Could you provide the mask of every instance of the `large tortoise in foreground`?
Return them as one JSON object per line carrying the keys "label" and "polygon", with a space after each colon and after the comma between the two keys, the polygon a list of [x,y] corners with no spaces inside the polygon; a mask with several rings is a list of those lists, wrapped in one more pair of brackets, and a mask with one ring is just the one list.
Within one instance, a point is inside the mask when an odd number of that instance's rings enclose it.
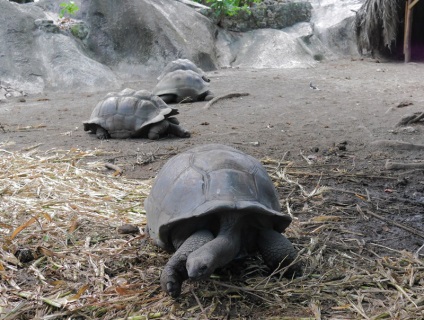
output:
{"label": "large tortoise in foreground", "polygon": [[[147,231],[157,246],[175,252],[161,272],[161,288],[175,298],[180,295],[183,280],[190,279],[196,280],[209,277],[217,267],[222,267],[234,259],[259,252],[271,270],[290,265],[295,260],[297,253],[290,241],[281,234],[293,220],[288,215],[281,213],[281,209],[276,191],[265,169],[258,160],[231,147],[218,144],[211,144],[193,148],[170,159],[158,173],[149,196],[144,203],[147,216]],[[291,265],[285,274],[292,276],[301,271],[299,265]]]}
{"label": "large tortoise in foreground", "polygon": [[116,138],[121,139],[128,138],[147,137],[150,139],[158,139],[163,136],[168,134],[172,134],[179,137],[190,137],[190,133],[181,127],[177,119],[173,116],[179,113],[177,109],[170,107],[162,100],[157,96],[145,90],[136,91],[132,89],[127,88],[118,93],[114,92],[110,93],[96,105],[88,121],[83,122],[84,130],[95,134],[100,139]]}

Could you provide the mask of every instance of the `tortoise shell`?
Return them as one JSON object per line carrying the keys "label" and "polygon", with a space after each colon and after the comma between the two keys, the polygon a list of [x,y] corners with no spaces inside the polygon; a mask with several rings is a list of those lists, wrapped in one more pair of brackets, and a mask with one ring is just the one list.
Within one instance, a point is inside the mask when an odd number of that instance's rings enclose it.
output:
{"label": "tortoise shell", "polygon": [[283,232],[291,222],[291,216],[281,213],[278,195],[270,178],[262,164],[255,158],[231,147],[218,144],[212,144],[196,147],[175,156],[168,161],[158,173],[149,195],[145,202],[148,230],[150,236],[157,245],[165,249],[172,250],[171,232],[174,227],[187,229],[188,235],[210,223],[214,216],[228,211],[237,212],[249,219],[254,219],[254,225],[258,228],[272,228],[279,232]]}
{"label": "tortoise shell", "polygon": [[98,103],[92,112],[90,120],[83,122],[85,132],[91,130],[94,134],[99,126],[108,131],[110,137],[119,139],[134,137],[140,137],[144,135],[149,125],[159,122],[171,116],[178,114],[178,110],[170,107],[161,99],[157,96],[145,90],[136,91],[132,89],[127,88],[118,93],[114,92],[109,93],[105,98]]}
{"label": "tortoise shell", "polygon": [[209,91],[208,83],[203,79],[201,75],[191,70],[176,70],[166,74],[157,84],[153,90],[153,93],[159,96],[164,95],[176,95],[176,101],[178,102],[185,99],[189,99],[192,101],[197,101],[199,97],[205,94]]}
{"label": "tortoise shell", "polygon": [[172,61],[166,65],[162,73],[161,73],[157,79],[159,81],[167,74],[174,71],[179,70],[191,70],[199,74],[206,82],[210,82],[210,80],[206,75],[202,69],[196,66],[193,62],[188,59],[179,59]]}

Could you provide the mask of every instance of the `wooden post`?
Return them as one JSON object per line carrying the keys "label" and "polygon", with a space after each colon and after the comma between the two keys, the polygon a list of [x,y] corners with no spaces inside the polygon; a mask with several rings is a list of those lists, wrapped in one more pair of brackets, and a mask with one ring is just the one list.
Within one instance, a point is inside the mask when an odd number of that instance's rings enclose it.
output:
{"label": "wooden post", "polygon": [[412,14],[413,10],[411,6],[412,0],[406,0],[405,5],[405,19],[404,40],[404,59],[405,63],[408,63],[411,59],[411,41],[412,31],[411,33],[412,25]]}
{"label": "wooden post", "polygon": [[412,34],[413,12],[413,7],[421,0],[406,0],[405,5],[405,19],[404,40],[404,46],[403,53],[404,51],[405,62],[409,62],[411,58],[411,42]]}

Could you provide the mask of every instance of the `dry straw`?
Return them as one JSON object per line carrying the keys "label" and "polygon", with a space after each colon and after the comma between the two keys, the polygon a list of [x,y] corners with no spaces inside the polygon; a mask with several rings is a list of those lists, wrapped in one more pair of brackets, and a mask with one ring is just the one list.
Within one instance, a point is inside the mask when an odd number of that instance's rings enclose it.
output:
{"label": "dry straw", "polygon": [[399,23],[401,19],[400,15],[402,6],[404,6],[405,1],[399,0],[366,0],[362,7],[358,10],[355,21],[355,28],[358,48],[360,53],[366,50],[370,52],[374,52],[383,51],[387,49],[391,50],[396,41],[399,30]]}
{"label": "dry straw", "polygon": [[[173,300],[160,290],[159,274],[170,255],[153,246],[143,232],[135,234],[122,234],[117,231],[123,224],[134,224],[142,230],[145,224],[143,201],[149,191],[151,181],[125,180],[118,171],[114,174],[99,169],[104,165],[97,160],[102,151],[56,150],[42,154],[36,151],[10,152],[0,149],[0,227],[1,237],[0,260],[0,319],[179,319],[186,318],[201,319],[246,318],[271,319],[424,319],[424,264],[420,250],[414,252],[391,248],[384,244],[363,241],[363,231],[348,227],[361,221],[369,223],[374,218],[369,212],[377,213],[378,209],[372,206],[373,197],[365,191],[343,189],[343,182],[361,179],[386,180],[392,178],[385,176],[369,176],[322,163],[301,165],[270,159],[263,160],[281,195],[282,206],[295,218],[287,234],[300,251],[299,259],[303,261],[306,270],[301,278],[289,280],[281,276],[282,271],[270,275],[259,258],[252,258],[232,265],[218,272],[209,280],[185,284],[181,298]],[[402,228],[406,235],[424,241],[422,231],[413,228],[415,235]],[[356,201],[340,203],[331,195],[347,195]],[[340,183],[337,188],[330,186],[332,180]]]}

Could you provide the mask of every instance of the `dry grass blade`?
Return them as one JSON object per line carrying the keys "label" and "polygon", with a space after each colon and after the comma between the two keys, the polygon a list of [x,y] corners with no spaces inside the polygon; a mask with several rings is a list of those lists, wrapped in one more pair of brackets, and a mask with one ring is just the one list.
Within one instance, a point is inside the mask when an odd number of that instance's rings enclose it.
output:
{"label": "dry grass blade", "polygon": [[399,19],[399,10],[404,1],[396,0],[367,0],[358,11],[356,16],[355,25],[357,41],[359,52],[363,52],[364,49],[370,51],[377,51],[386,48],[391,49],[392,44],[396,41]]}

